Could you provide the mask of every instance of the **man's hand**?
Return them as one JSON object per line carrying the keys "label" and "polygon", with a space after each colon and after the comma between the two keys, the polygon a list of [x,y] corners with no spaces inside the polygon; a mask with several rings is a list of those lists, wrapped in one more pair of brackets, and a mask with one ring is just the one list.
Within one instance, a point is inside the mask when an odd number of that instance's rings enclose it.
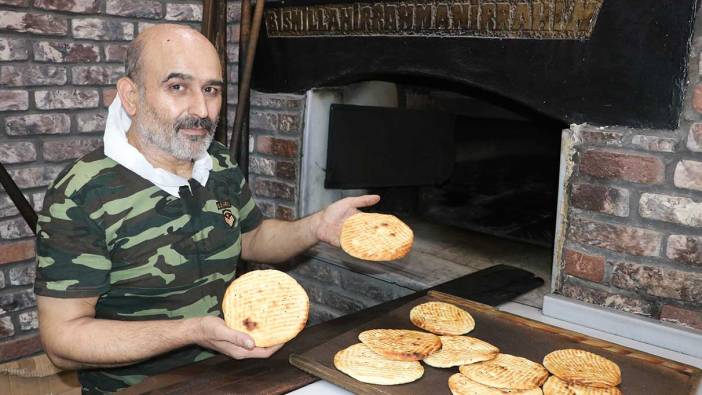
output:
{"label": "man's hand", "polygon": [[234,330],[228,327],[222,318],[211,316],[208,316],[199,318],[199,329],[196,343],[203,347],[218,351],[235,359],[256,358],[267,358],[280,349],[284,344],[263,348],[254,346],[254,341],[248,334]]}
{"label": "man's hand", "polygon": [[320,240],[338,247],[340,246],[340,235],[343,222],[350,216],[359,212],[358,208],[363,207],[371,206],[375,204],[380,200],[380,196],[376,195],[365,195],[357,197],[350,197],[339,200],[330,205],[319,213],[320,217],[316,230],[316,237]]}

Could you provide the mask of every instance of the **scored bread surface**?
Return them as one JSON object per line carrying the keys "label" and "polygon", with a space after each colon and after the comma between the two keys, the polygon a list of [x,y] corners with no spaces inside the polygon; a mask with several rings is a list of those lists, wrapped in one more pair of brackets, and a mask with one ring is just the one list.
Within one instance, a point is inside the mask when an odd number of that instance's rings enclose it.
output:
{"label": "scored bread surface", "polygon": [[372,384],[389,385],[393,385],[407,383],[417,380],[423,375],[424,369],[418,361],[395,361],[386,359],[374,352],[362,343],[358,343],[336,353],[334,357],[334,365],[337,369],[359,381]]}
{"label": "scored bread surface", "polygon": [[402,361],[417,361],[425,358],[441,348],[441,341],[439,337],[433,334],[418,331],[394,329],[373,329],[359,333],[359,339],[363,344],[367,345],[370,349],[388,359]]}
{"label": "scored bread surface", "polygon": [[504,389],[491,387],[475,382],[464,375],[460,373],[456,373],[449,378],[448,382],[449,388],[453,395],[501,395],[505,394],[520,395],[542,395],[543,393],[540,387],[525,390],[513,389]]}
{"label": "scored bread surface", "polygon": [[373,261],[385,261],[403,258],[410,250],[413,242],[413,232],[408,226],[396,217],[392,215],[372,213],[358,213],[346,219],[342,226],[340,241],[342,249],[351,256],[361,259]]}
{"label": "scored bread surface", "polygon": [[593,387],[576,384],[569,384],[555,376],[550,376],[544,385],[543,390],[545,395],[620,395],[623,393],[616,387],[611,387],[603,388]]}
{"label": "scored bread surface", "polygon": [[478,363],[460,366],[459,371],[472,380],[491,387],[514,389],[527,389],[539,387],[544,383],[548,376],[548,371],[540,364],[521,357],[500,353],[493,359]]}
{"label": "scored bread surface", "polygon": [[544,361],[544,366],[553,374],[568,383],[578,384],[595,387],[612,387],[621,383],[621,372],[619,366],[613,362],[603,357],[584,350],[574,349],[563,349],[552,352],[545,356]]}
{"label": "scored bread surface", "polygon": [[476,338],[465,336],[440,336],[442,349],[426,357],[423,361],[430,366],[441,368],[447,368],[489,360],[495,358],[499,352],[498,348],[488,343]]}
{"label": "scored bread surface", "polygon": [[225,321],[230,328],[249,334],[257,347],[268,347],[286,342],[295,337],[304,327],[307,321],[309,312],[309,299],[307,293],[292,277],[280,271],[274,270],[257,270],[245,274],[233,281],[227,289],[225,293],[222,305]]}
{"label": "scored bread surface", "polygon": [[430,332],[441,335],[463,335],[473,330],[475,326],[475,322],[472,316],[464,310],[452,304],[443,302],[437,302],[433,301],[424,303],[413,307],[410,312],[410,320],[415,325]]}

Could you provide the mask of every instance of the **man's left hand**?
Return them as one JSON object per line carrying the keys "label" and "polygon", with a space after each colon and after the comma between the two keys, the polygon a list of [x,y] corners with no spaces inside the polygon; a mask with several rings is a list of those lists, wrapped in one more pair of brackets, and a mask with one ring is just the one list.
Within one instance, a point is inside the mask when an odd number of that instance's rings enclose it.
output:
{"label": "man's left hand", "polygon": [[317,227],[316,235],[319,240],[323,241],[335,246],[340,246],[340,235],[343,222],[349,217],[359,212],[358,208],[371,206],[375,204],[380,200],[380,196],[376,195],[365,195],[361,196],[344,198],[333,203],[319,213],[320,217],[319,223]]}

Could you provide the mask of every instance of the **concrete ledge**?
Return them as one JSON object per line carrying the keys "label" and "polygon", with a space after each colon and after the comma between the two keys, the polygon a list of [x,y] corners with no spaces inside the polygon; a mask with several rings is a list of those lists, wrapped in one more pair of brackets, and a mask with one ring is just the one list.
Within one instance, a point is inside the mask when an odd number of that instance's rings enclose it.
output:
{"label": "concrete ledge", "polygon": [[698,358],[702,358],[702,332],[691,329],[683,328],[656,320],[623,312],[615,311],[557,295],[551,294],[544,297],[543,310],[544,315],[634,340]]}

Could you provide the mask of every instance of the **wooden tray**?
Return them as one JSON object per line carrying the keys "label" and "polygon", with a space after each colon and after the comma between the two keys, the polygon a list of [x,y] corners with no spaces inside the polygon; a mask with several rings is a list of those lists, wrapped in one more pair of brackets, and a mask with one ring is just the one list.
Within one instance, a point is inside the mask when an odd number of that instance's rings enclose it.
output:
{"label": "wooden tray", "polygon": [[476,328],[468,334],[496,345],[502,352],[527,358],[533,361],[542,362],[545,355],[554,350],[566,348],[579,348],[599,354],[617,363],[622,370],[622,383],[619,387],[625,395],[642,394],[660,394],[671,395],[694,394],[702,379],[702,371],[694,367],[672,361],[584,335],[503,312],[492,307],[435,291],[430,291],[427,296],[414,300],[386,314],[317,346],[301,354],[291,354],[289,360],[291,364],[307,372],[358,394],[414,394],[429,393],[433,395],[450,394],[447,382],[451,375],[458,372],[458,367],[447,369],[434,368],[424,364],[425,372],[423,377],[413,383],[391,386],[373,385],[360,382],[337,370],[332,363],[336,352],[358,342],[358,333],[368,329],[418,329],[409,321],[409,312],[415,305],[434,300],[449,302],[460,306],[472,314],[476,322]]}

